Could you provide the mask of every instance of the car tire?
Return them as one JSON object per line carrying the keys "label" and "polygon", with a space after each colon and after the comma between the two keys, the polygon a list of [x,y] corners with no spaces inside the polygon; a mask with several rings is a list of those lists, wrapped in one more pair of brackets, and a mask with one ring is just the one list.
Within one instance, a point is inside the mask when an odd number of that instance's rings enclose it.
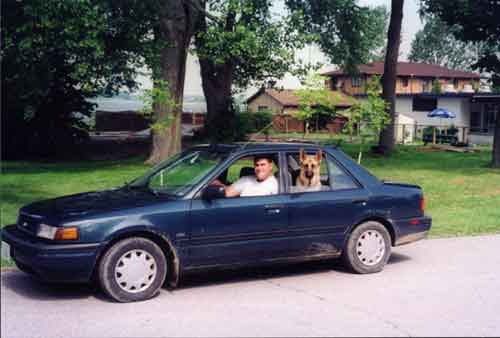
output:
{"label": "car tire", "polygon": [[146,300],[154,296],[159,290],[164,283],[167,272],[167,262],[164,254],[160,247],[155,243],[148,239],[140,237],[135,237],[122,240],[116,243],[106,251],[99,264],[98,271],[98,277],[101,287],[105,293],[113,299],[119,302],[130,302]]}
{"label": "car tire", "polygon": [[357,226],[351,233],[348,239],[342,254],[343,261],[347,268],[356,273],[364,274],[380,272],[386,264],[391,254],[391,238],[387,229],[380,223],[373,221],[368,221]]}

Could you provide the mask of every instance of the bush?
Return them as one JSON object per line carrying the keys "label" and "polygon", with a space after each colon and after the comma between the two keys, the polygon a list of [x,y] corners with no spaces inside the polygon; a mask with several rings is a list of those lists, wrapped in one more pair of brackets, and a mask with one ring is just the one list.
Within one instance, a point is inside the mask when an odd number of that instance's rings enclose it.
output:
{"label": "bush", "polygon": [[235,126],[236,138],[238,140],[244,140],[248,134],[252,133],[261,132],[267,134],[270,128],[262,130],[272,122],[273,116],[271,112],[265,111],[259,112],[242,112],[236,115],[236,128]]}

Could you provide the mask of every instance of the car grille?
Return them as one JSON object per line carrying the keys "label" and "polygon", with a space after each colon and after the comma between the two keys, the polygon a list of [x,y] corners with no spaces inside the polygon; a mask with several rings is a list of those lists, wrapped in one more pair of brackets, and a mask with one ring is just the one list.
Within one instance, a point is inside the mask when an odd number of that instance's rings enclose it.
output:
{"label": "car grille", "polygon": [[32,235],[36,235],[38,228],[38,227],[41,222],[42,217],[37,215],[32,215],[24,213],[21,212],[18,217],[17,224],[17,228],[22,231],[28,233]]}

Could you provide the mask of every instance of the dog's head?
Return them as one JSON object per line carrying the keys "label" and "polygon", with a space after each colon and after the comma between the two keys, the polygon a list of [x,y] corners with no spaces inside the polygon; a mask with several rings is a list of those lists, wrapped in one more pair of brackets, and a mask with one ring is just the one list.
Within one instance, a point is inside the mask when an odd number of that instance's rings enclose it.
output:
{"label": "dog's head", "polygon": [[300,162],[301,170],[303,174],[306,178],[310,180],[314,177],[320,177],[320,168],[322,157],[322,151],[320,148],[315,155],[309,155],[305,154],[304,150],[300,148]]}

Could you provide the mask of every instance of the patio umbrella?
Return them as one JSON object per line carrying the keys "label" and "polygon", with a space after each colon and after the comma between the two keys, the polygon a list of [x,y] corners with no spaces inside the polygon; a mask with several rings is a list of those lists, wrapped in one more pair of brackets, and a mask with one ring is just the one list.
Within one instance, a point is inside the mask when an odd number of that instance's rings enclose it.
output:
{"label": "patio umbrella", "polygon": [[[432,118],[436,117],[440,118],[440,124],[442,127],[442,120],[443,118],[448,119],[456,118],[456,114],[455,113],[442,108],[437,108],[427,114],[427,116]],[[434,140],[433,138],[433,142],[434,144]]]}

